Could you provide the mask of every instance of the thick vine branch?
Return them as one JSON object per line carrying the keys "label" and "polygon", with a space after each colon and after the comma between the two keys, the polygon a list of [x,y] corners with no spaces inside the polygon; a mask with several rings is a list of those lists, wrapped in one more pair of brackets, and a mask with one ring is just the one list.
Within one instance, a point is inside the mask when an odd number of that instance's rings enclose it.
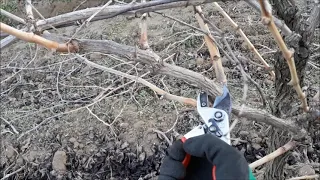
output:
{"label": "thick vine branch", "polygon": [[259,0],[259,1],[261,8],[262,19],[262,23],[266,25],[269,29],[277,43],[283,55],[286,60],[290,70],[291,78],[290,82],[287,84],[292,85],[296,92],[297,92],[298,96],[302,103],[302,108],[306,113],[309,109],[305,95],[302,90],[300,86],[299,79],[297,73],[295,64],[293,56],[293,52],[289,51],[282,37],[274,23],[271,12],[271,6],[267,0]]}
{"label": "thick vine branch", "polygon": [[[190,83],[208,92],[213,96],[217,96],[222,94],[222,87],[216,84],[214,81],[207,78],[201,74],[178,66],[162,62],[160,57],[153,52],[145,50],[141,50],[131,46],[124,45],[108,40],[97,40],[77,39],[73,39],[69,45],[63,42],[68,42],[69,38],[65,37],[58,37],[51,34],[45,34],[41,37],[37,35],[30,36],[28,33],[17,30],[14,31],[5,32],[12,35],[16,34],[18,38],[31,42],[42,42],[43,46],[47,47],[52,47],[52,41],[59,46],[68,47],[69,52],[76,52],[80,53],[93,52],[99,52],[107,54],[114,54],[152,66],[154,71],[161,74],[170,76]],[[232,112],[237,115],[241,112],[241,116],[249,119],[250,120],[262,122],[272,125],[279,128],[286,129],[293,132],[300,137],[305,135],[306,131],[290,120],[286,120],[278,118],[265,111],[259,109],[255,109],[247,107],[243,109],[237,105],[233,105]],[[62,50],[64,52],[65,48],[58,48],[54,45],[53,49],[58,51]],[[1,31],[3,27],[5,27],[3,23],[1,23]]]}
{"label": "thick vine branch", "polygon": [[[167,9],[181,7],[194,6],[217,1],[221,1],[224,2],[229,0],[159,0],[155,1],[150,1],[143,3],[132,3],[124,5],[115,5],[109,6],[99,13],[99,15],[92,19],[92,21],[110,18],[120,15],[134,15],[139,16],[144,13],[154,11]],[[68,25],[76,21],[88,18],[102,7],[95,7],[93,8],[89,8],[68,13],[49,18],[45,20],[41,20],[36,23],[37,27],[44,29],[49,28],[49,25],[56,26],[61,26]]]}

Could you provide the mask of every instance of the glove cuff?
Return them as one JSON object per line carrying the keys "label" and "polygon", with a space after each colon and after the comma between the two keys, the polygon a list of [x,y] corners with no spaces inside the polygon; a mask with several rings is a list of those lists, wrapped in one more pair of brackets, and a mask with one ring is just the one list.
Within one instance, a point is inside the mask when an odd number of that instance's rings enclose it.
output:
{"label": "glove cuff", "polygon": [[250,167],[249,170],[249,180],[256,180],[256,178],[255,178],[251,169]]}

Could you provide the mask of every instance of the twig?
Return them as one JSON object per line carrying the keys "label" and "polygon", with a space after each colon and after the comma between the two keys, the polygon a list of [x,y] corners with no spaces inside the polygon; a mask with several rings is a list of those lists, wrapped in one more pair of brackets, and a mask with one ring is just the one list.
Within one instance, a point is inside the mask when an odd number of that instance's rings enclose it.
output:
{"label": "twig", "polygon": [[128,78],[129,79],[134,80],[148,87],[157,93],[165,98],[170,100],[174,100],[184,104],[189,105],[196,106],[196,102],[195,99],[187,98],[174,95],[171,94],[161,89],[149,82],[144,79],[124,73],[120,71],[115,70],[110,68],[105,67],[90,61],[85,58],[80,56],[76,54],[76,56],[82,60],[82,61],[88,65],[99,69],[111,73]]}
{"label": "twig", "polygon": [[[141,32],[140,41],[140,45],[141,49],[146,50],[150,48],[148,43],[147,28],[147,13],[144,13],[141,17],[141,22],[140,26]],[[147,1],[145,0],[141,0],[141,3],[145,3]]]}
{"label": "twig", "polygon": [[69,42],[76,37],[77,34],[83,27],[85,25],[87,26],[89,22],[103,10],[113,2],[113,0],[109,0],[108,2],[97,11],[93,14],[87,19],[83,22],[79,28],[77,28],[76,32],[73,34],[69,41]]}
{"label": "twig", "polygon": [[216,78],[219,83],[223,83],[223,84],[227,83],[227,81],[222,64],[221,59],[220,53],[218,48],[214,42],[214,39],[210,33],[210,31],[207,24],[204,21],[202,17],[204,17],[202,10],[200,6],[197,6],[193,9],[195,9],[195,15],[197,20],[199,24],[201,29],[207,32],[207,35],[204,36],[205,41],[209,51],[211,60],[216,74]]}
{"label": "twig", "polygon": [[208,35],[208,31],[207,33],[206,31],[191,25],[183,21],[169,15],[165,14],[161,12],[153,12],[155,13],[163,16],[164,17],[168,18],[175,21],[179,22],[179,23],[189,27],[193,29],[203,33],[204,35]]}
{"label": "twig", "polygon": [[6,11],[7,10],[1,9],[0,10],[0,14],[7,17],[12,19],[25,25],[27,24],[24,19],[21,18],[11,13]]}
{"label": "twig", "polygon": [[262,22],[264,25],[268,26],[269,29],[277,43],[283,55],[286,60],[290,70],[291,78],[290,82],[288,83],[289,85],[294,86],[293,87],[297,93],[298,97],[301,101],[304,112],[307,112],[309,109],[305,95],[302,90],[300,86],[299,80],[296,69],[293,52],[289,51],[281,35],[277,29],[272,18],[271,11],[272,11],[271,6],[267,0],[259,0],[260,6],[261,6]]}
{"label": "twig", "polygon": [[111,125],[108,123],[107,123],[101,119],[96,115],[96,113],[95,115],[89,107],[86,107],[86,108],[93,117],[94,115],[94,117],[105,125],[109,127],[114,134],[116,136],[117,136],[114,130],[113,129],[112,125]]}
{"label": "twig", "polygon": [[[268,64],[262,57],[254,46],[247,37],[239,26],[240,25],[237,25],[225,11],[221,8],[217,2],[212,3],[215,5],[218,10],[231,25],[234,29],[236,31],[240,34],[243,39],[247,44],[249,48],[256,56],[259,60],[264,66],[267,71],[271,70],[270,69],[270,66]],[[271,71],[269,72],[273,80],[275,77],[275,75],[273,71]]]}
{"label": "twig", "polygon": [[162,135],[167,142],[171,147],[172,143],[165,134],[164,132],[154,129],[153,128],[153,132],[155,132]]}
{"label": "twig", "polygon": [[22,168],[17,169],[17,170],[12,172],[12,173],[7,174],[2,178],[0,180],[4,180],[7,179],[12,176],[16,174],[25,169],[25,166],[20,167]]}
{"label": "twig", "polygon": [[229,128],[229,131],[230,133],[239,121],[238,117],[237,119],[236,117],[232,123]]}
{"label": "twig", "polygon": [[[175,109],[176,113],[176,118],[174,123],[171,128],[166,131],[165,133],[167,133],[173,130],[175,127],[178,121],[179,117],[179,112],[176,105],[174,101],[172,101],[172,103]],[[162,83],[166,91],[170,93],[170,90],[169,89],[164,82],[165,75],[161,80]]]}
{"label": "twig", "polygon": [[296,143],[293,141],[291,141],[279,148],[275,151],[254,162],[249,165],[250,168],[253,169],[254,169],[259,166],[274,159],[279,156],[283,154],[292,149],[293,149],[294,146],[295,148]]}
{"label": "twig", "polygon": [[[7,78],[1,81],[0,84],[2,84],[7,81],[9,80],[22,71],[23,71],[23,68],[18,68],[20,69],[13,74]],[[39,47],[40,46],[36,45],[36,49],[34,57],[32,58],[24,68],[27,68],[36,58],[38,54],[38,51]]]}
{"label": "twig", "polygon": [[73,11],[75,11],[81,6],[88,1],[86,0],[85,0],[81,2],[78,6],[73,9]]}
{"label": "twig", "polygon": [[[244,104],[246,101],[247,94],[248,90],[248,83],[247,85],[248,80],[255,85],[259,92],[263,103],[264,108],[266,106],[267,102],[266,98],[263,92],[258,83],[253,80],[250,76],[250,75],[245,72],[243,67],[241,63],[232,50],[228,42],[222,34],[222,40],[227,48],[227,49],[231,55],[232,56],[232,60],[236,62],[238,64],[238,68],[236,69],[239,69],[242,75],[244,82],[243,92],[242,103],[242,109],[244,108]],[[240,112],[240,117],[241,115],[241,110]],[[219,29],[218,29],[219,31],[221,30]]]}
{"label": "twig", "polygon": [[3,121],[9,125],[15,134],[19,134],[19,133],[11,123],[2,117],[0,117]]}
{"label": "twig", "polygon": [[319,175],[315,174],[316,175],[309,175],[297,177],[294,177],[286,180],[306,180],[315,179],[319,178]]}
{"label": "twig", "polygon": [[62,95],[60,94],[59,85],[59,76],[61,71],[62,65],[64,63],[61,62],[57,73],[56,82],[56,90],[59,97],[61,101],[64,101]]}

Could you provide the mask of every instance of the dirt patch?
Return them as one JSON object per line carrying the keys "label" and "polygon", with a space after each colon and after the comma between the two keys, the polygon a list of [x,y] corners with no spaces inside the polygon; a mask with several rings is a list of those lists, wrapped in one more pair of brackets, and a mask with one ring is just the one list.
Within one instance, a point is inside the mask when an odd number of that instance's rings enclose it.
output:
{"label": "dirt patch", "polygon": [[[180,104],[171,102],[163,99],[147,88],[130,80],[91,68],[80,62],[71,55],[63,55],[51,52],[41,47],[20,41],[1,51],[1,76],[0,99],[1,117],[10,122],[19,135],[7,124],[1,120],[1,141],[0,178],[22,167],[21,171],[10,177],[12,179],[156,179],[168,144],[163,135],[155,133],[155,129],[165,132],[170,141],[175,140],[175,133],[184,134],[202,121],[196,111]],[[168,62],[199,72],[214,80],[215,76],[210,64],[208,50],[203,46],[202,35],[162,16],[151,13],[147,24],[150,47],[163,58],[173,55]],[[252,42],[267,61],[272,64],[276,46],[268,31],[260,22],[260,15],[243,2],[237,3],[220,4],[242,28]],[[116,17],[98,22],[91,22],[89,27],[78,32],[77,38],[106,39],[133,46],[138,44],[140,18]],[[232,145],[244,154],[249,163],[266,155],[269,144],[267,133],[270,127],[245,119],[241,119],[232,133]],[[305,147],[298,148],[288,160],[288,172],[306,169],[303,165],[310,163],[316,174],[320,170],[311,164],[319,162],[320,146],[319,124],[315,123],[308,128],[312,138],[311,143]],[[143,77],[161,88],[169,90],[172,94],[195,98],[200,90],[193,85],[167,76],[161,76],[152,71]],[[88,59],[102,65],[135,75],[144,75],[149,68],[139,64],[126,62],[118,57],[102,54],[92,53],[87,55]],[[248,50],[239,36],[230,31],[230,25],[209,5],[204,7],[205,15],[221,29],[227,32],[227,38],[238,55],[256,60]],[[34,4],[46,18],[74,10],[82,1],[75,0],[70,2],[39,1]],[[246,62],[244,68],[262,88],[269,100],[275,97],[273,83],[263,69]],[[243,85],[240,73],[233,64],[224,59],[224,65],[233,99],[241,100]],[[305,83],[307,87],[308,99],[312,98],[319,86],[319,73],[314,71],[314,66],[308,66]],[[197,27],[192,8],[184,8],[164,11],[168,15],[174,16]],[[249,90],[246,105],[253,107],[262,107],[259,93],[253,85],[249,84]],[[59,29],[59,33],[69,36],[73,35],[78,25]],[[101,5],[103,1],[86,1],[78,9]],[[261,179],[265,166],[261,166],[254,173]],[[306,149],[306,157],[300,154]],[[314,46],[316,52],[318,46]]]}

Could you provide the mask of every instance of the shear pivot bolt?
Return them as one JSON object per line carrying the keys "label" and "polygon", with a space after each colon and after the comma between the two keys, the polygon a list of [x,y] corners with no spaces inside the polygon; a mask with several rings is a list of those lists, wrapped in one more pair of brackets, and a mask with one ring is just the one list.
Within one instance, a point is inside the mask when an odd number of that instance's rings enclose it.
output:
{"label": "shear pivot bolt", "polygon": [[202,102],[202,105],[203,107],[207,105],[206,104],[205,102]]}
{"label": "shear pivot bolt", "polygon": [[214,115],[215,119],[215,120],[219,122],[223,120],[223,113],[221,111],[217,111],[217,113],[216,111]]}

